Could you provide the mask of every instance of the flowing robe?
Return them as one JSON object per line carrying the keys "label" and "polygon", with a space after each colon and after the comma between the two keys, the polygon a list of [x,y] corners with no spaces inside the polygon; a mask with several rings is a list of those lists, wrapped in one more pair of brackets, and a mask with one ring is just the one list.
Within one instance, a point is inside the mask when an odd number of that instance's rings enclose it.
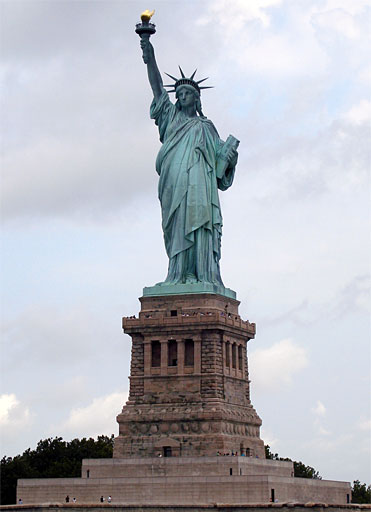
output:
{"label": "flowing robe", "polygon": [[224,191],[232,185],[235,168],[229,167],[221,178],[216,177],[216,165],[223,143],[211,121],[200,116],[189,118],[170,101],[168,94],[165,89],[157,102],[153,100],[150,113],[159,129],[160,139],[162,146],[156,159],[156,170],[160,177],[158,190],[162,211],[162,225],[166,250],[169,258],[168,274],[164,283],[168,284],[202,282],[223,285],[220,274],[219,263],[221,251],[222,218],[217,188]]}

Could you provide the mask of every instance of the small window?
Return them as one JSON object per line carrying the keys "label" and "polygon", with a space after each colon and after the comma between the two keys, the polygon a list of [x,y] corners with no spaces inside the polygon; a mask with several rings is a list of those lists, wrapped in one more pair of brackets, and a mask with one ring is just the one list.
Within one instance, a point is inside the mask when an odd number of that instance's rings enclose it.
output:
{"label": "small window", "polygon": [[160,367],[161,365],[161,345],[160,341],[156,340],[155,340],[151,342],[151,366],[154,367]]}
{"label": "small window", "polygon": [[231,469],[230,467],[230,475],[232,475],[233,471],[232,467]]}
{"label": "small window", "polygon": [[348,505],[350,502],[350,496],[351,495],[347,494],[347,501],[346,501]]}
{"label": "small window", "polygon": [[236,345],[234,342],[232,345],[232,368],[236,369]]}
{"label": "small window", "polygon": [[177,316],[177,310],[171,310],[170,313],[171,316],[173,317]]}
{"label": "small window", "polygon": [[242,345],[239,345],[238,348],[238,366],[239,370],[242,370],[243,368],[243,349]]}
{"label": "small window", "polygon": [[194,366],[194,341],[192,340],[185,340],[185,366]]}
{"label": "small window", "polygon": [[88,469],[86,473],[87,478],[91,477],[90,476],[90,470]]}
{"label": "small window", "polygon": [[226,355],[226,359],[225,357],[226,362],[226,366],[229,367],[230,367],[230,344],[228,341],[225,345]]}
{"label": "small window", "polygon": [[177,366],[177,342],[174,340],[170,340],[168,343],[168,366]]}
{"label": "small window", "polygon": [[275,500],[275,489],[271,489],[271,502],[273,502],[274,504]]}

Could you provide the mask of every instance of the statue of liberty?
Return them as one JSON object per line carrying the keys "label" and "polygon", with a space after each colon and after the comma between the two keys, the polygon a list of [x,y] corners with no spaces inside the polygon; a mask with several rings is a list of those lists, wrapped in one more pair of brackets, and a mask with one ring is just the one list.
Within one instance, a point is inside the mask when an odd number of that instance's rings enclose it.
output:
{"label": "statue of liberty", "polygon": [[[156,159],[156,170],[159,175],[158,193],[162,212],[162,226],[166,250],[169,260],[168,273],[165,281],[153,287],[144,289],[144,294],[181,293],[175,289],[193,293],[212,291],[230,296],[235,293],[224,287],[220,273],[222,217],[218,194],[218,190],[226,191],[232,184],[238,156],[237,151],[238,141],[231,135],[226,142],[221,140],[213,123],[203,115],[201,104],[201,89],[210,88],[198,85],[207,79],[195,81],[195,71],[188,79],[180,68],[181,75],[180,79],[167,75],[175,82],[170,86],[164,85],[156,61],[153,47],[148,38],[141,36],[141,47],[143,51],[143,59],[147,67],[149,82],[153,92],[153,99],[150,110],[150,115],[158,127],[162,146]],[[164,87],[171,87],[176,99],[175,105],[170,100],[169,95]]]}

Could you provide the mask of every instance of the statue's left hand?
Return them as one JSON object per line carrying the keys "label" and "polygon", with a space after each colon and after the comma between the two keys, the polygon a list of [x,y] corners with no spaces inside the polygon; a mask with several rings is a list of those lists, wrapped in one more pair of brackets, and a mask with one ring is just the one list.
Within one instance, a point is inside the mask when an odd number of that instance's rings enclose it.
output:
{"label": "statue's left hand", "polygon": [[229,149],[226,155],[225,155],[230,167],[235,167],[237,163],[238,158],[238,154],[237,150],[233,148],[229,148]]}

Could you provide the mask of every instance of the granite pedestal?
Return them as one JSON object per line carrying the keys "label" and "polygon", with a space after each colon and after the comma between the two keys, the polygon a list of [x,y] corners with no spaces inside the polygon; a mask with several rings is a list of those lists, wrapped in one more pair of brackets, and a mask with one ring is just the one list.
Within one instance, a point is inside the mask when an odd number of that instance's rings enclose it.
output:
{"label": "granite pedestal", "polygon": [[117,417],[120,434],[115,438],[113,459],[83,459],[81,478],[41,479],[23,479],[18,481],[17,499],[22,498],[24,504],[37,504],[63,502],[67,494],[81,504],[97,504],[101,496],[112,496],[112,504],[140,506],[157,506],[161,509],[183,505],[194,508],[218,503],[233,505],[258,503],[309,502],[317,501],[345,506],[350,500],[351,491],[349,483],[295,478],[292,462],[265,460],[264,442],[260,437],[261,420],[251,404],[247,351],[247,342],[255,337],[255,324],[241,318],[238,311],[239,303],[234,297],[211,293],[155,296],[147,295],[141,298],[141,310],[138,317],[132,315],[123,319],[123,330],[132,338],[132,349],[129,399]]}

